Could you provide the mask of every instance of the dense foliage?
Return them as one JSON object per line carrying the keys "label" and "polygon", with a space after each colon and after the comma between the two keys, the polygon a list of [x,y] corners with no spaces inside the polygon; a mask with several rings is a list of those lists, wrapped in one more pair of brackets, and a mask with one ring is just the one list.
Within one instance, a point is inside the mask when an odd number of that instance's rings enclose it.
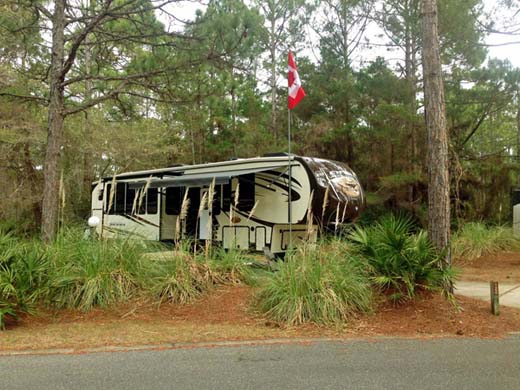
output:
{"label": "dense foliage", "polygon": [[184,304],[189,303],[215,286],[233,283],[253,282],[243,253],[214,251],[195,253],[190,247],[172,248],[131,239],[98,240],[84,237],[81,229],[68,229],[61,232],[53,245],[45,245],[38,241],[28,241],[0,231],[0,328],[4,326],[7,318],[15,320],[20,313],[34,313],[38,307],[54,309],[66,308],[88,311],[94,308],[108,308],[132,299],[147,299],[152,305],[167,302]]}
{"label": "dense foliage", "polygon": [[452,245],[452,252],[455,259],[463,261],[472,261],[484,255],[495,254],[501,251],[515,251],[520,250],[520,239],[514,235],[513,231],[510,227],[502,226],[487,226],[482,223],[471,222],[465,225],[454,234]]}
{"label": "dense foliage", "polygon": [[297,325],[309,322],[321,324],[343,323],[348,321],[357,314],[371,312],[373,304],[373,293],[368,276],[361,262],[356,258],[342,251],[340,242],[334,244],[315,247],[310,246],[301,248],[295,253],[288,255],[288,259],[279,265],[275,273],[263,283],[256,298],[259,310],[275,321],[291,325]]}
{"label": "dense foliage", "polygon": [[[424,224],[427,196],[426,138],[422,109],[420,64],[421,47],[419,2],[386,0],[260,1],[220,0],[199,6],[192,23],[179,24],[175,7],[171,18],[151,8],[158,2],[144,0],[136,2],[122,1],[127,16],[106,20],[86,35],[89,42],[81,42],[65,79],[65,106],[67,110],[60,164],[60,222],[66,225],[89,215],[91,181],[110,173],[182,163],[204,162],[285,150],[286,96],[283,79],[287,49],[294,49],[307,96],[293,112],[294,152],[345,161],[355,169],[368,193],[373,215],[393,209],[406,209]],[[476,219],[504,223],[510,218],[510,188],[517,184],[520,72],[506,61],[486,58],[484,40],[491,26],[501,26],[493,15],[520,15],[512,2],[497,2],[492,14],[486,12],[482,1],[439,0],[440,30],[450,138],[451,184],[454,224]],[[0,181],[0,219],[11,221],[19,232],[36,232],[40,224],[44,163],[48,126],[50,53],[47,15],[41,12],[48,2],[19,2],[7,0],[0,7]],[[77,20],[89,20],[92,14],[102,12],[102,2],[75,2],[69,10]],[[84,23],[72,21],[66,32],[71,40],[86,28]]]}
{"label": "dense foliage", "polygon": [[391,215],[383,218],[372,226],[363,228],[355,227],[349,236],[354,246],[355,252],[363,258],[368,264],[372,281],[393,299],[398,300],[415,297],[418,289],[429,290],[438,290],[445,289],[450,286],[454,274],[450,266],[443,264],[441,255],[433,247],[424,231],[413,232],[414,227],[410,218]]}

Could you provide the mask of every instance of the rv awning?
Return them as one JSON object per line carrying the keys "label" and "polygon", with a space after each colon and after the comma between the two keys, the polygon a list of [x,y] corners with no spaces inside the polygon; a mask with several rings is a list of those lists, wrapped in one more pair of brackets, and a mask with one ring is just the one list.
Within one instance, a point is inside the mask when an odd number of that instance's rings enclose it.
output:
{"label": "rv awning", "polygon": [[[277,162],[267,166],[245,169],[243,168],[229,169],[225,171],[202,173],[186,174],[179,176],[174,176],[159,178],[152,177],[150,181],[149,188],[180,187],[189,186],[194,187],[208,185],[215,179],[215,184],[226,184],[234,177],[249,174],[261,172],[274,169],[287,168],[287,163],[283,162]],[[129,188],[139,188],[146,185],[147,180],[138,180],[140,181],[128,182]]]}

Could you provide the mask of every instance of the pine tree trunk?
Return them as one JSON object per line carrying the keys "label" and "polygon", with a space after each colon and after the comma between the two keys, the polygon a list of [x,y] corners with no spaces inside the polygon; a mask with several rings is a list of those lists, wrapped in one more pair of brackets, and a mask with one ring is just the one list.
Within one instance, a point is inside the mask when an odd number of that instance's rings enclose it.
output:
{"label": "pine tree trunk", "polygon": [[[429,177],[428,200],[428,229],[430,238],[437,249],[442,250],[448,247],[450,238],[450,209],[449,186],[448,139],[445,111],[445,103],[439,47],[437,10],[437,0],[422,0],[423,65],[424,82],[425,116],[428,138],[428,163]],[[447,263],[451,260],[448,252]]]}
{"label": "pine tree trunk", "polygon": [[517,157],[520,161],[520,92],[519,95],[517,98],[518,102],[517,103],[518,107],[517,108],[516,122],[517,126]]}
{"label": "pine tree trunk", "polygon": [[271,41],[270,43],[271,75],[270,85],[271,89],[271,130],[276,146],[277,140],[277,135],[276,122],[277,120],[276,113],[276,53],[275,21],[273,17],[273,19],[271,22]]}
{"label": "pine tree trunk", "polygon": [[41,226],[42,237],[45,242],[50,242],[55,238],[57,231],[59,204],[59,166],[63,141],[64,107],[63,74],[64,50],[65,10],[65,6],[66,0],[57,0],[54,7],[52,35],[52,51],[50,75],[50,90],[48,116],[48,135],[47,146],[44,165],[44,189],[42,207],[42,228]]}

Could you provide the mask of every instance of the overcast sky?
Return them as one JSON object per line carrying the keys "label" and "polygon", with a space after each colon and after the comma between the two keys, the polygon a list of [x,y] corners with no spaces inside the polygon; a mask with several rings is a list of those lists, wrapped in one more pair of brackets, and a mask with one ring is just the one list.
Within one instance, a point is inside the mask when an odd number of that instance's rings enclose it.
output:
{"label": "overcast sky", "polygon": [[[501,34],[491,34],[486,37],[485,43],[488,45],[489,57],[492,58],[507,59],[516,67],[520,67],[520,35],[516,36]],[[208,1],[185,1],[174,5],[172,11],[179,19],[189,20],[193,19],[197,9],[205,9],[204,5]],[[393,57],[403,58],[398,52],[390,53],[385,50],[387,49],[374,47],[368,50],[359,51],[354,59],[354,66],[359,66],[373,60],[378,56],[383,56],[390,59]],[[497,0],[484,0],[485,8],[486,12],[492,14],[498,23],[497,27],[499,28],[501,24],[506,24],[511,23],[508,13],[498,14]],[[384,43],[381,38],[377,39],[376,36],[381,32],[376,26],[372,26],[367,33],[370,37],[371,43]],[[315,57],[318,53],[317,47],[312,47],[303,53],[310,57]],[[307,36],[313,35],[312,30],[308,28],[302,33]],[[515,16],[520,24],[520,15],[515,15]]]}

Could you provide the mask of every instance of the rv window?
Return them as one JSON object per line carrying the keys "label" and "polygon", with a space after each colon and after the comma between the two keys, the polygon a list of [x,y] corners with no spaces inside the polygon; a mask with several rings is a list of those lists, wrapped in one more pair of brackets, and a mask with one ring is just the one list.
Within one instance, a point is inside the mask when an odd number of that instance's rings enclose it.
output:
{"label": "rv window", "polygon": [[215,191],[213,203],[212,212],[213,215],[219,215],[221,211],[221,206],[222,190],[222,186],[220,185],[215,185]]}
{"label": "rv window", "polygon": [[239,195],[237,208],[241,211],[249,211],[253,208],[255,201],[255,174],[248,174],[246,175],[242,175],[238,177],[239,183]]}
{"label": "rv window", "polygon": [[132,188],[128,188],[127,186],[126,195],[126,204],[125,211],[127,214],[131,214],[134,203],[134,199],[136,194],[136,190]]}
{"label": "rv window", "polygon": [[115,200],[115,214],[123,214],[125,211],[125,205],[126,183],[117,183],[116,187]]}
{"label": "rv window", "polygon": [[98,200],[100,201],[104,200],[103,199],[104,190],[101,188],[99,188],[98,193]]}
{"label": "rv window", "polygon": [[222,206],[223,210],[228,211],[230,210],[231,202],[232,202],[231,197],[231,192],[232,194],[231,187],[231,182],[222,186]]}
{"label": "rv window", "polygon": [[156,214],[158,209],[158,189],[156,188],[150,188],[149,190],[148,188],[147,201],[147,214]]}
{"label": "rv window", "polygon": [[181,187],[166,187],[165,208],[165,213],[168,215],[179,215],[181,207],[183,196],[183,192]]}

